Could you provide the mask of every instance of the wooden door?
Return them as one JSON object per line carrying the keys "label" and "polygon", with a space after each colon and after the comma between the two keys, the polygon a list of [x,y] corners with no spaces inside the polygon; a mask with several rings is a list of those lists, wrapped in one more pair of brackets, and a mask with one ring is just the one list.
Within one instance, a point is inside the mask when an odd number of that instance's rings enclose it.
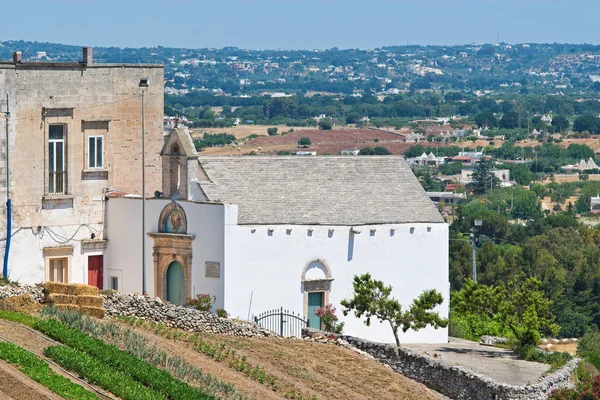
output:
{"label": "wooden door", "polygon": [[309,327],[315,329],[321,329],[321,318],[316,315],[316,309],[322,307],[323,307],[323,292],[309,292],[308,295],[308,311]]}
{"label": "wooden door", "polygon": [[95,286],[102,290],[103,290],[103,255],[96,255],[94,256],[88,256],[88,285]]}
{"label": "wooden door", "polygon": [[167,270],[166,278],[167,296],[167,301],[173,304],[183,305],[185,302],[185,287],[184,272],[182,267],[179,262],[172,262],[169,266]]}

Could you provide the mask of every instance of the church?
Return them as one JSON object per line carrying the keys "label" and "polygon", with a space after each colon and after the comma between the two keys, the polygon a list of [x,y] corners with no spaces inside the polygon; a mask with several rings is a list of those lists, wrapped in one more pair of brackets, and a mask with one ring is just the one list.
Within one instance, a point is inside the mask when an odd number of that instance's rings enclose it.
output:
{"label": "church", "polygon": [[[127,293],[142,292],[179,304],[199,294],[208,294],[216,298],[214,309],[223,308],[234,318],[246,320],[267,310],[283,308],[305,316],[313,328],[321,325],[315,309],[329,303],[337,308],[345,333],[375,341],[393,342],[393,335],[388,325],[374,322],[368,327],[352,315],[342,316],[340,302],[352,295],[353,275],[370,272],[373,278],[393,286],[393,295],[406,307],[424,290],[435,289],[442,293],[445,301],[438,310],[443,317],[448,316],[449,298],[448,262],[448,227],[403,158],[391,156],[354,157],[350,156],[293,156],[199,157],[186,128],[178,127],[170,132],[160,153],[162,161],[162,191],[145,200],[145,267],[141,268],[141,252],[142,198],[138,196],[120,192],[109,193],[106,205],[106,237],[108,244],[105,251],[104,286]],[[447,343],[447,329],[434,329],[430,327],[417,332],[411,331],[401,335],[401,342]]]}

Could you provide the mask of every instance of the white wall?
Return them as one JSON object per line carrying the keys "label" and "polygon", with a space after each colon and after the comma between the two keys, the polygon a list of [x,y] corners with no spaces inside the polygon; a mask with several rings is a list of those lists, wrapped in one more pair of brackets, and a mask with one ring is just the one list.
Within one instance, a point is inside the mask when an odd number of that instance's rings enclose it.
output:
{"label": "white wall", "polygon": [[[141,198],[111,198],[107,203],[107,233],[108,245],[105,258],[105,287],[109,287],[111,272],[121,272],[122,276],[120,280],[121,291],[125,293],[142,292],[141,251]],[[220,262],[222,273],[224,266],[223,240],[224,236],[224,206],[220,204],[195,203],[186,201],[178,201],[185,211],[188,225],[187,233],[195,236],[192,242],[192,273],[191,290],[192,296],[199,293],[209,293],[217,296],[216,308],[223,308],[223,273],[220,279],[205,278],[205,261]],[[163,208],[170,203],[172,199],[148,199],[146,203],[146,232],[158,232],[159,217]],[[154,239],[146,235],[146,289],[149,294],[154,294],[154,266],[153,255]]]}
{"label": "white wall", "polygon": [[[90,239],[92,233],[98,235],[102,228],[101,224],[89,224],[89,228],[83,225],[43,226],[39,232],[37,228],[24,228],[13,232],[9,257],[9,279],[25,284],[44,283],[44,258],[43,249],[47,247],[73,247],[69,283],[87,283],[87,255],[103,254],[99,252],[88,252],[84,254],[81,245],[81,240]],[[64,239],[72,239],[67,241]]]}
{"label": "white wall", "polygon": [[[330,301],[338,310],[338,314],[345,323],[344,333],[380,342],[394,342],[390,327],[373,319],[370,328],[350,314],[345,318],[341,311],[340,300],[351,297],[353,275],[370,272],[373,278],[393,286],[393,295],[406,307],[425,289],[436,289],[444,295],[444,304],[437,309],[443,317],[448,316],[449,298],[448,255],[448,226],[444,224],[423,224],[381,225],[357,227],[362,233],[351,235],[349,226],[236,226],[233,218],[228,218],[226,229],[225,250],[225,308],[234,317],[247,318],[250,297],[253,292],[251,315],[255,315],[266,310],[281,307],[303,313],[303,290],[300,278],[304,267],[313,260],[320,259],[328,264],[332,273],[331,294]],[[401,341],[406,342],[442,343],[447,342],[447,329],[428,328],[418,332],[410,331],[401,335]],[[312,236],[308,235],[308,229],[313,229]]]}

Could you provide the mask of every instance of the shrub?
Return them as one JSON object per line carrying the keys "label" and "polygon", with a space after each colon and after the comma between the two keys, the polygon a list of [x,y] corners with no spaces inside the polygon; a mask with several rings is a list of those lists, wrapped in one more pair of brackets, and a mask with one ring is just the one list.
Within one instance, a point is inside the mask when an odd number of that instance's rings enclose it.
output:
{"label": "shrub", "polygon": [[589,328],[592,319],[584,314],[570,310],[567,310],[557,317],[557,322],[560,326],[559,336],[565,338],[577,338],[582,337]]}
{"label": "shrub", "polygon": [[273,127],[269,127],[271,128],[267,128],[267,132],[269,136],[273,136],[277,135],[278,129],[279,128]]}
{"label": "shrub", "polygon": [[51,346],[44,349],[44,354],[58,363],[65,368],[76,372],[90,382],[98,385],[125,400],[157,399],[157,400],[166,398],[149,388],[145,387],[126,374],[116,371],[111,367],[88,355],[79,351],[63,346]]}
{"label": "shrub", "polygon": [[486,335],[510,338],[514,338],[514,334],[505,326],[489,317],[478,315],[466,315],[455,312],[451,312],[449,320],[449,336],[456,337],[476,341],[480,340],[481,336]]}
{"label": "shrub", "polygon": [[378,146],[373,149],[375,155],[390,155],[392,154],[387,148],[380,146]]}
{"label": "shrub", "polygon": [[37,321],[34,327],[52,338],[77,350],[82,351],[117,370],[129,375],[135,379],[171,399],[211,399],[212,397],[203,392],[188,385],[174,378],[168,373],[149,364],[130,354],[119,349],[115,346],[109,345],[78,330],[55,320],[49,319]]}
{"label": "shrub", "polygon": [[284,155],[290,155],[291,153],[289,151],[281,150],[279,151],[278,151],[277,155],[283,156]]}
{"label": "shrub", "polygon": [[312,143],[311,139],[308,137],[303,137],[298,140],[298,145],[303,146],[310,146]]}
{"label": "shrub", "polygon": [[331,130],[333,126],[331,119],[323,119],[319,121],[318,126],[321,130]]}
{"label": "shrub", "polygon": [[581,339],[578,344],[577,349],[577,354],[585,359],[589,362],[593,364],[597,369],[600,369],[600,332],[596,330],[587,332]]}
{"label": "shrub", "polygon": [[59,375],[52,371],[48,364],[36,356],[30,353],[24,349],[11,343],[4,342],[0,344],[0,358],[15,366],[26,375],[35,381],[41,384],[66,399],[80,399],[87,400],[98,399],[98,397],[77,384],[74,383],[65,377]]}
{"label": "shrub", "polygon": [[593,378],[587,377],[581,380],[577,383],[575,388],[564,388],[552,391],[550,396],[547,398],[550,400],[600,400],[600,375]]}
{"label": "shrub", "polygon": [[228,313],[225,309],[217,309],[216,311],[216,315],[222,318],[228,318],[229,314]]}
{"label": "shrub", "polygon": [[374,155],[375,153],[373,148],[371,147],[364,147],[359,151],[359,155]]}
{"label": "shrub", "polygon": [[200,311],[209,312],[216,300],[216,296],[211,297],[209,294],[199,294],[194,298],[189,300],[187,304]]}
{"label": "shrub", "polygon": [[330,332],[338,334],[342,333],[344,322],[338,323],[339,318],[335,315],[336,309],[332,304],[327,304],[323,307],[316,308],[316,315],[322,320],[324,331]]}

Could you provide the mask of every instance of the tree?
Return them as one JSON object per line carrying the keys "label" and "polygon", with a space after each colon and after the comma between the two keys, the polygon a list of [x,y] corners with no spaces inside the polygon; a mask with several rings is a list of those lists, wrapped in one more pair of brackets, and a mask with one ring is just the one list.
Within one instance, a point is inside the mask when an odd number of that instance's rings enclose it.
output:
{"label": "tree", "polygon": [[430,325],[436,329],[447,326],[448,320],[440,317],[438,312],[430,311],[443,303],[443,296],[435,290],[424,291],[418,298],[414,299],[409,309],[403,312],[402,306],[395,298],[391,297],[392,286],[385,286],[383,282],[378,280],[373,280],[369,272],[362,275],[355,275],[353,283],[354,292],[352,298],[342,300],[343,312],[345,316],[352,310],[357,318],[365,317],[365,325],[370,326],[372,316],[379,319],[382,324],[385,320],[389,323],[395,337],[396,345],[400,346],[398,331],[406,332],[410,329],[415,330],[422,329]]}
{"label": "tree", "polygon": [[346,117],[346,123],[349,124],[355,124],[360,121],[361,117],[359,113],[355,111],[354,112],[350,112]]}
{"label": "tree", "polygon": [[513,111],[508,111],[510,112],[505,113],[501,119],[500,122],[500,127],[506,129],[513,129],[518,127],[519,125],[519,115],[517,112]]}
{"label": "tree", "polygon": [[333,126],[331,119],[321,119],[318,124],[319,128],[323,130],[331,130]]}
{"label": "tree", "polygon": [[310,146],[312,143],[311,139],[308,137],[303,137],[298,140],[298,145],[303,146]]}
{"label": "tree", "polygon": [[392,153],[386,148],[382,146],[378,146],[373,149],[374,151],[374,155],[391,155]]}
{"label": "tree", "polygon": [[277,135],[278,129],[279,128],[273,127],[269,127],[271,128],[267,128],[267,132],[269,136],[273,136]]}
{"label": "tree", "polygon": [[373,148],[371,147],[364,147],[359,151],[359,155],[374,155],[375,153]]}
{"label": "tree", "polygon": [[557,115],[557,116],[552,118],[552,120],[551,124],[558,132],[562,132],[568,129],[570,125],[569,122],[566,117],[565,117],[561,115]]}
{"label": "tree", "polygon": [[471,184],[474,194],[484,194],[488,192],[491,188],[498,186],[499,181],[497,177],[495,176],[491,170],[492,168],[492,161],[480,161],[474,169],[472,177],[473,181]]}
{"label": "tree", "polygon": [[509,328],[518,341],[516,351],[521,354],[529,348],[538,344],[542,334],[548,333],[557,335],[559,327],[555,322],[555,318],[551,310],[552,303],[541,289],[542,283],[537,279],[532,277],[526,278],[525,274],[521,273],[514,278],[506,285],[490,286],[476,283],[469,279],[460,291],[455,293],[452,298],[451,311],[467,315],[476,315],[489,317]]}
{"label": "tree", "polygon": [[594,134],[600,133],[600,118],[590,114],[584,115],[578,117],[574,122],[573,127],[573,131],[578,132],[582,132],[587,131]]}
{"label": "tree", "polygon": [[489,127],[493,127],[497,126],[498,121],[497,120],[493,113],[488,111],[483,111],[485,112],[481,112],[475,116],[475,122],[478,126],[480,128]]}

